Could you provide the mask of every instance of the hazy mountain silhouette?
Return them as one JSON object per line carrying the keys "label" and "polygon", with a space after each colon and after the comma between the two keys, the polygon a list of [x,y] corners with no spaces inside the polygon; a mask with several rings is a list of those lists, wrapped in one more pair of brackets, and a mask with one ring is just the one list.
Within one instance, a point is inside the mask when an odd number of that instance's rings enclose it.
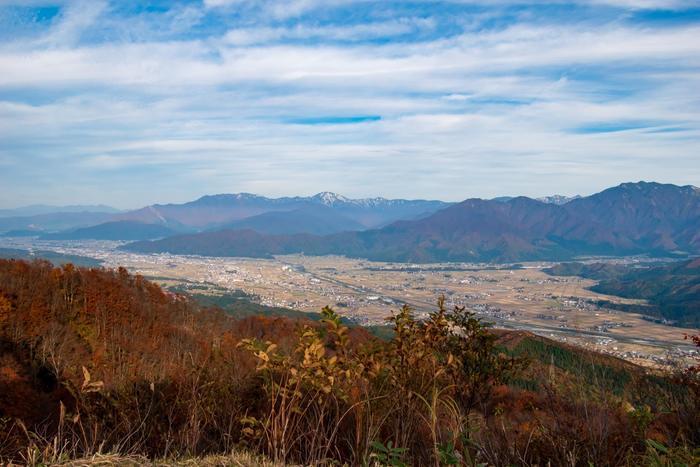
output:
{"label": "hazy mountain silhouette", "polygon": [[165,226],[154,224],[149,224],[131,221],[113,221],[89,227],[49,234],[42,235],[39,239],[48,240],[82,240],[86,239],[105,240],[141,240],[165,237],[174,235],[177,232]]}
{"label": "hazy mountain silhouette", "polygon": [[73,205],[59,206],[38,204],[8,209],[0,209],[0,217],[20,217],[33,216],[45,214],[66,213],[101,212],[106,213],[117,213],[121,211],[108,205]]}
{"label": "hazy mountain silhouette", "polygon": [[107,212],[59,212],[57,213],[40,214],[30,216],[8,217],[0,217],[0,232],[6,232],[14,230],[37,230],[46,231],[71,229],[90,226],[112,220],[114,214]]}
{"label": "hazy mountain silhouette", "polygon": [[290,234],[307,233],[319,235],[325,235],[339,232],[364,230],[365,226],[358,222],[341,214],[331,207],[323,205],[309,205],[301,208],[288,211],[271,211],[223,225],[217,230],[226,229],[250,229],[260,233],[277,235],[284,234]]}

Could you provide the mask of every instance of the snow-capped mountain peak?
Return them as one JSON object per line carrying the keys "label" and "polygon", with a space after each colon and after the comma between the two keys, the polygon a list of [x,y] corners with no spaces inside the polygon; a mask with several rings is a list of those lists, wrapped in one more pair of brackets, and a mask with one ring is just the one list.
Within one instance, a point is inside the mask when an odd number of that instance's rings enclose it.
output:
{"label": "snow-capped mountain peak", "polygon": [[341,195],[331,192],[322,192],[313,196],[312,199],[321,203],[325,205],[330,206],[334,205],[338,203],[346,203],[351,201],[351,200]]}
{"label": "snow-capped mountain peak", "polygon": [[581,197],[577,195],[570,197],[559,195],[551,195],[553,196],[548,196],[537,198],[537,200],[548,204],[563,205],[569,202]]}

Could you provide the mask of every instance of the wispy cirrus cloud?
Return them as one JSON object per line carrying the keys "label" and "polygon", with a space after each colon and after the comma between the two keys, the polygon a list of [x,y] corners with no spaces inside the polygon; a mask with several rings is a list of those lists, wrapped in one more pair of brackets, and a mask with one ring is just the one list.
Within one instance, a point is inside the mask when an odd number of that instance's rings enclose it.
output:
{"label": "wispy cirrus cloud", "polygon": [[423,30],[429,30],[435,27],[435,22],[430,18],[402,18],[350,25],[312,26],[299,24],[291,26],[265,27],[247,27],[228,31],[224,37],[224,41],[228,44],[236,46],[242,46],[293,40],[300,41],[316,40],[329,41],[365,41],[386,38],[393,38],[419,32]]}
{"label": "wispy cirrus cloud", "polygon": [[[208,192],[252,191],[272,195],[309,193],[329,189],[353,196],[374,195],[457,199],[504,194],[588,193],[623,180],[646,179],[695,184],[700,178],[697,150],[700,142],[700,18],[689,2],[666,0],[583,1],[565,6],[559,2],[397,1],[250,1],[157,2],[143,8],[126,8],[122,2],[66,2],[0,3],[0,24],[23,32],[0,41],[0,177],[5,205],[44,201],[78,202],[94,186],[94,201],[133,206],[159,201],[183,201]],[[684,21],[656,21],[657,10],[660,18],[686,16]],[[641,10],[649,12],[641,19],[629,12]],[[63,187],[81,185],[77,195]]]}

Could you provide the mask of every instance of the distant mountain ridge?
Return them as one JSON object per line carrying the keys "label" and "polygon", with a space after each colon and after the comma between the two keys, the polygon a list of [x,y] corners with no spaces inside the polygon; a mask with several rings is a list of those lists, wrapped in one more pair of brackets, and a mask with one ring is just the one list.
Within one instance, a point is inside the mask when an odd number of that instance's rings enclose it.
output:
{"label": "distant mountain ridge", "polygon": [[151,239],[171,236],[177,233],[177,232],[167,227],[156,224],[149,224],[131,221],[113,221],[91,226],[57,233],[45,234],[39,238],[43,240],[84,240],[88,239],[101,240],[126,240],[130,241]]}
{"label": "distant mountain ridge", "polygon": [[248,218],[272,212],[292,211],[302,209],[308,211],[319,206],[325,206],[333,209],[336,214],[359,224],[364,228],[372,228],[382,226],[400,219],[410,219],[436,211],[452,204],[434,200],[392,200],[381,198],[352,199],[330,192],[324,192],[308,197],[293,197],[271,198],[247,193],[208,195],[191,202],[180,204],[151,205],[141,209],[114,216],[116,220],[129,220],[150,223],[157,223],[176,228],[186,227],[205,230],[229,224]]}
{"label": "distant mountain ridge", "polygon": [[324,235],[346,231],[358,231],[366,229],[363,225],[356,221],[337,212],[330,206],[324,204],[320,205],[311,205],[289,211],[272,211],[232,222],[212,230],[231,229],[250,229],[260,233],[277,235],[306,233],[318,235]]}
{"label": "distant mountain ridge", "polygon": [[426,216],[451,204],[435,200],[412,200],[376,198],[353,199],[329,192],[322,192],[313,196],[273,198],[247,193],[208,195],[193,201],[181,204],[154,204],[140,209],[124,212],[105,206],[105,212],[89,212],[81,210],[90,206],[65,206],[66,212],[53,212],[60,207],[39,205],[13,210],[0,211],[8,215],[23,212],[48,212],[40,214],[0,217],[0,235],[5,236],[45,235],[46,239],[71,238],[73,230],[98,226],[103,223],[127,221],[142,224],[156,224],[172,230],[173,234],[225,228],[253,228],[262,233],[287,234],[301,233],[324,234],[380,227],[401,219],[412,219]]}
{"label": "distant mountain ridge", "polygon": [[77,213],[90,212],[117,213],[122,211],[110,206],[104,205],[74,205],[60,206],[37,204],[17,208],[7,209],[0,209],[0,217],[21,217],[60,213]]}
{"label": "distant mountain ridge", "polygon": [[181,253],[226,256],[259,256],[303,252],[307,254],[339,254],[376,260],[422,262],[445,261],[520,261],[524,260],[567,259],[582,255],[677,254],[700,254],[700,191],[697,187],[643,182],[622,184],[587,197],[575,199],[563,204],[546,203],[525,197],[516,197],[507,201],[471,199],[447,207],[421,219],[397,221],[385,227],[358,232],[346,232],[323,236],[254,235],[233,230],[165,239],[154,242],[141,242],[125,246],[132,251]]}
{"label": "distant mountain ridge", "polygon": [[112,220],[114,214],[109,212],[51,212],[53,213],[40,214],[28,216],[4,217],[0,217],[0,232],[19,231],[36,231],[40,233],[43,231],[57,231],[91,226]]}

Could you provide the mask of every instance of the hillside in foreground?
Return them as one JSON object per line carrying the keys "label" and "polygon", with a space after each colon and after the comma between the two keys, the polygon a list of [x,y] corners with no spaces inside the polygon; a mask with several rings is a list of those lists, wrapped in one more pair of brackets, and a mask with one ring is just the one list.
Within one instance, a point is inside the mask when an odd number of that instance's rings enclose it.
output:
{"label": "hillside in foreground", "polygon": [[700,457],[700,386],[697,373],[688,371],[674,375],[648,373],[635,365],[521,332],[490,331],[463,309],[447,310],[439,303],[428,321],[417,322],[407,308],[395,312],[388,323],[392,336],[379,340],[361,328],[347,327],[332,309],[324,309],[318,321],[299,318],[249,316],[237,319],[235,307],[224,311],[197,303],[187,296],[171,293],[125,270],[84,269],[68,265],[57,268],[46,262],[0,261],[0,462],[46,464],[103,456],[153,460],[216,459],[236,450],[263,455],[277,463],[373,465],[696,465]]}

